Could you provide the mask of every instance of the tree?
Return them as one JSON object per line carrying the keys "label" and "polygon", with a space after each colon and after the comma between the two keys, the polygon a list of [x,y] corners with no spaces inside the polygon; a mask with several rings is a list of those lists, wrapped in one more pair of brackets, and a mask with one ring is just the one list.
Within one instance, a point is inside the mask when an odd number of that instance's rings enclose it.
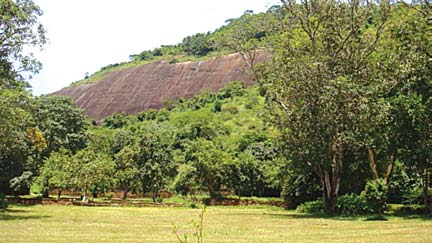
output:
{"label": "tree", "polygon": [[220,190],[222,185],[224,181],[225,174],[224,168],[224,164],[231,159],[229,154],[221,149],[217,148],[213,142],[202,138],[199,138],[191,144],[187,150],[185,155],[186,161],[196,168],[197,174],[198,184],[207,189],[207,191],[211,198],[216,198],[220,197]]}
{"label": "tree", "polygon": [[126,200],[128,192],[132,189],[138,188],[140,176],[140,170],[138,160],[139,155],[138,151],[139,151],[137,147],[124,146],[119,152],[115,154],[115,161],[114,159],[115,167],[115,178],[118,186],[122,189],[123,193],[123,199]]}
{"label": "tree", "polygon": [[15,80],[24,72],[37,73],[42,65],[30,54],[23,49],[26,47],[36,46],[41,48],[46,42],[45,31],[43,27],[39,22],[38,17],[42,15],[41,9],[31,0],[21,0],[17,1],[9,0],[2,0],[0,8],[0,89],[7,88],[15,88],[18,84]]}
{"label": "tree", "polygon": [[376,4],[364,1],[337,2],[332,0],[320,1],[291,1],[283,1],[287,14],[285,21],[278,23],[282,31],[269,42],[274,54],[272,63],[266,67],[262,80],[262,87],[266,94],[269,109],[273,116],[275,124],[281,129],[284,143],[292,161],[300,166],[308,168],[319,176],[321,181],[326,212],[335,212],[336,202],[340,186],[341,174],[345,151],[349,145],[356,145],[361,131],[368,127],[373,113],[379,114],[386,110],[375,101],[381,80],[375,75],[378,71],[374,54],[389,13],[389,7],[386,1],[380,1]]}
{"label": "tree", "polygon": [[88,147],[84,149],[79,151],[73,156],[73,160],[71,165],[70,174],[70,179],[75,189],[82,193],[82,200],[85,201],[87,200],[87,194],[90,192],[96,193],[110,188],[113,182],[112,177],[114,170],[114,164],[112,160],[106,155],[97,153],[91,148]]}
{"label": "tree", "polygon": [[58,191],[57,196],[60,200],[61,194],[64,190],[68,190],[72,189],[72,180],[73,174],[70,172],[73,167],[73,160],[72,155],[70,151],[65,149],[61,149],[57,152],[51,153],[49,157],[45,160],[43,165],[41,169],[40,175],[37,180],[42,185],[48,186],[48,190],[57,189]]}
{"label": "tree", "polygon": [[156,202],[159,197],[160,191],[168,184],[168,180],[173,177],[174,167],[172,162],[173,160],[173,153],[172,155],[173,147],[173,131],[172,127],[166,124],[161,124],[147,123],[137,132],[137,136],[141,139],[138,142],[139,153],[138,156],[142,183],[144,191],[151,191],[153,202]]}
{"label": "tree", "polygon": [[30,102],[30,97],[25,91],[17,89],[0,89],[0,174],[3,176],[12,177],[21,174],[24,170],[27,157],[29,153],[29,147],[27,141],[27,137],[26,130],[30,127],[31,117],[29,112]]}
{"label": "tree", "polygon": [[[0,12],[0,175],[10,178],[22,173],[26,167],[25,162],[28,156],[31,152],[31,144],[26,137],[26,131],[34,128],[30,122],[31,118],[29,113],[30,107],[30,97],[29,92],[24,88],[28,87],[28,83],[23,81],[23,74],[30,74],[38,72],[41,65],[25,48],[37,46],[41,47],[46,41],[44,29],[37,19],[43,13],[35,3],[30,0],[23,0],[17,1],[6,0],[1,1]],[[2,191],[8,192],[4,181],[0,181]]]}
{"label": "tree", "polygon": [[188,55],[200,56],[204,56],[206,55],[213,50],[209,42],[209,34],[201,33],[199,33],[194,35],[184,38],[181,45],[183,49],[184,52]]}
{"label": "tree", "polygon": [[40,96],[34,100],[35,105],[33,115],[35,122],[43,134],[47,144],[47,148],[43,151],[42,158],[50,157],[49,156],[52,151],[57,151],[61,148],[69,149],[73,154],[86,146],[88,138],[87,137],[87,129],[89,125],[85,118],[82,110],[77,107],[69,97],[55,96]]}
{"label": "tree", "polygon": [[388,55],[391,62],[397,64],[398,69],[393,71],[393,75],[397,77],[397,81],[392,90],[389,91],[388,99],[392,106],[392,113],[395,123],[395,129],[400,138],[401,159],[405,162],[405,164],[416,170],[422,181],[422,190],[425,212],[430,213],[430,198],[429,191],[432,162],[432,66],[431,58],[432,54],[432,9],[431,4],[427,1],[421,1],[421,4],[408,4],[404,3],[396,7],[395,13],[397,21],[392,22],[391,31],[388,38],[394,41],[387,47],[392,56]]}
{"label": "tree", "polygon": [[[264,45],[262,40],[273,31],[274,23],[275,20],[273,15],[263,13],[255,15],[251,12],[246,11],[243,16],[237,19],[230,20],[228,25],[217,31],[212,39],[216,47],[219,49],[225,48],[229,50],[237,52],[245,62],[249,71],[253,71],[258,60],[258,56],[260,51]],[[252,72],[254,80],[259,81]]]}

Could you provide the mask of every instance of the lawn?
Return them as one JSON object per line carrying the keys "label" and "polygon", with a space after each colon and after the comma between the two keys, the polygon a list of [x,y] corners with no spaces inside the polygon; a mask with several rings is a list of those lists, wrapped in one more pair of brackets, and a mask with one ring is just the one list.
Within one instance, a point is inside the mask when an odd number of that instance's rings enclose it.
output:
{"label": "lawn", "polygon": [[[178,225],[183,233],[192,233],[191,219],[197,221],[201,209],[183,208],[149,207],[144,208],[122,207],[89,207],[67,206],[21,206],[11,205],[6,212],[0,213],[0,242],[177,242],[172,230],[174,225]],[[340,218],[312,217],[274,207],[263,206],[261,207],[208,207],[204,217],[204,242],[311,242],[432,242],[432,220],[419,217],[389,217],[387,221],[367,221],[363,218]]]}

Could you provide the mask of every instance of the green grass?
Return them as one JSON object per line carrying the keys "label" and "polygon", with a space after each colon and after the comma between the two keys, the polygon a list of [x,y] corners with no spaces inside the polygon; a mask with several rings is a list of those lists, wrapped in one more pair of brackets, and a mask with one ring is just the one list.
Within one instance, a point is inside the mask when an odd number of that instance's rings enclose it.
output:
{"label": "green grass", "polygon": [[[181,208],[145,208],[111,207],[107,208],[93,207],[63,206],[34,206],[30,207],[11,205],[6,212],[0,214],[0,242],[176,242],[176,238],[172,231],[174,225],[178,225],[181,233],[192,233],[191,219],[197,221],[201,209]],[[346,218],[312,217],[274,207],[208,207],[204,220],[204,242],[337,242],[432,242],[432,220],[419,217],[404,218],[398,217],[388,217],[388,221],[365,221],[366,217]]]}

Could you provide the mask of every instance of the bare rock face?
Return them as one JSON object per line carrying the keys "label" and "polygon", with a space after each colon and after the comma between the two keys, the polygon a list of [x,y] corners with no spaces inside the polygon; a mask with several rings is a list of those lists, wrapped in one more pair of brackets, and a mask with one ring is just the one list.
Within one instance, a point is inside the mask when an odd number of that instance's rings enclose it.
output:
{"label": "bare rock face", "polygon": [[253,81],[247,71],[243,60],[239,54],[232,54],[227,56],[199,62],[190,62],[171,64],[166,61],[157,61],[147,64],[108,73],[103,80],[93,83],[67,87],[54,93],[53,95],[61,95],[71,97],[79,107],[81,107],[89,117],[98,121],[109,115],[117,113],[132,114],[152,108],[161,108],[166,100],[176,100],[180,98],[189,98],[193,96],[201,90],[208,89],[216,92],[227,84],[232,81],[243,81],[246,86],[252,85]]}

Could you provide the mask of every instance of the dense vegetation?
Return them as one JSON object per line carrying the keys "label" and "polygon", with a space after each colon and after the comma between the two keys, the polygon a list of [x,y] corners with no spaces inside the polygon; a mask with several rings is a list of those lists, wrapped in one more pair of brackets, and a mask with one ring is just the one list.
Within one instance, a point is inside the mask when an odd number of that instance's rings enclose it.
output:
{"label": "dense vegetation", "polygon": [[[241,82],[234,82],[218,92],[203,91],[189,100],[167,101],[165,109],[145,111],[131,116],[116,114],[106,118],[101,126],[92,125],[70,99],[50,96],[31,97],[11,60],[17,56],[26,61],[20,47],[30,44],[44,44],[43,27],[34,32],[40,10],[30,0],[17,2],[5,1],[4,8],[10,7],[8,22],[1,22],[23,31],[10,36],[10,28],[2,28],[4,39],[21,40],[12,44],[18,47],[0,52],[4,68],[0,70],[0,176],[8,179],[16,192],[30,183],[35,190],[45,195],[56,188],[60,198],[62,191],[76,191],[86,200],[91,195],[122,190],[124,200],[131,193],[151,193],[154,202],[162,201],[161,192],[172,192],[193,197],[204,194],[212,198],[221,198],[228,195],[245,196],[283,196],[287,207],[299,207],[300,211],[350,214],[383,213],[389,203],[422,204],[426,213],[430,213],[430,201],[432,138],[432,44],[431,5],[427,1],[416,4],[356,1],[282,1],[284,5],[271,7],[267,13],[255,14],[247,12],[240,18],[227,21],[227,25],[214,32],[186,37],[180,45],[162,47],[131,56],[134,61],[146,61],[171,55],[173,63],[183,55],[207,56],[228,51],[240,53],[257,85],[246,90]],[[257,64],[255,60],[258,51],[265,51],[273,55],[270,62]],[[34,66],[24,66],[30,72]]]}

